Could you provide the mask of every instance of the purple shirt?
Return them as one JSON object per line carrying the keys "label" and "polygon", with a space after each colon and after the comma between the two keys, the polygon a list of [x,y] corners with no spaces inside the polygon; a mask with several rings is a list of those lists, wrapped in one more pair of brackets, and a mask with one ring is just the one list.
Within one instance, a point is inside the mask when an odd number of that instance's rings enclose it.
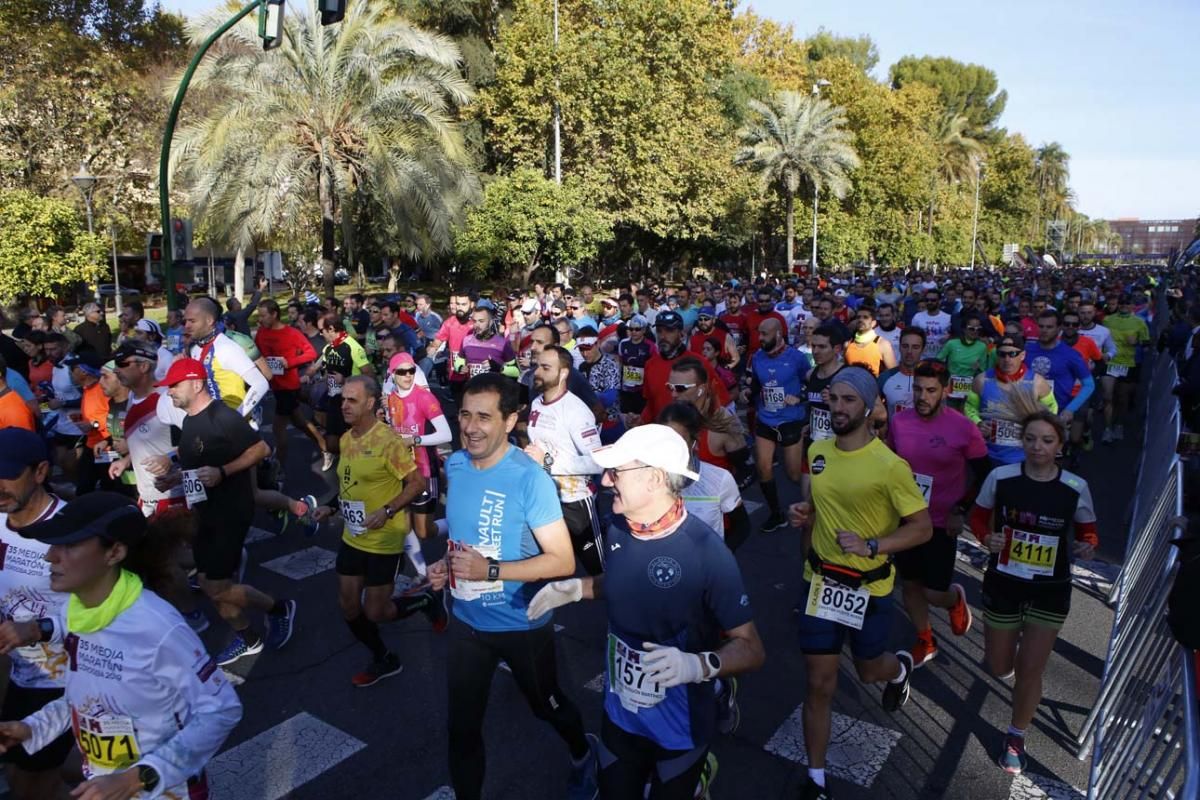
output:
{"label": "purple shirt", "polygon": [[987,447],[979,428],[961,413],[944,405],[933,418],[922,418],[914,408],[903,409],[895,414],[889,426],[889,446],[909,464],[919,487],[928,502],[932,524],[936,528],[944,528],[950,508],[962,498],[965,490],[967,461],[987,456]]}
{"label": "purple shirt", "polygon": [[467,367],[466,374],[468,378],[484,372],[494,371],[490,362],[495,362],[497,370],[515,357],[511,344],[507,338],[498,334],[484,340],[478,339],[473,333],[467,335],[463,341],[463,356]]}

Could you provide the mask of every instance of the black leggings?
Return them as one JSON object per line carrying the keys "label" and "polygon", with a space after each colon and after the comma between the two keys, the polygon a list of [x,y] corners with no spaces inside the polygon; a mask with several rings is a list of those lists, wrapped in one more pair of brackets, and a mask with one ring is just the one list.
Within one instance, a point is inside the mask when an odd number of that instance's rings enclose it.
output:
{"label": "black leggings", "polygon": [[485,769],[485,756],[482,728],[493,675],[500,659],[505,661],[535,716],[550,723],[567,744],[574,759],[580,759],[589,752],[581,715],[574,703],[559,690],[553,627],[550,623],[528,631],[494,632],[479,631],[455,618],[450,626],[449,649],[447,657],[449,758],[451,781],[457,800],[480,800]]}
{"label": "black leggings", "polygon": [[611,722],[606,714],[602,725],[600,754],[599,785],[601,800],[643,800],[646,782],[651,782],[649,800],[692,800],[707,756],[707,745],[689,751],[667,750],[645,737],[630,733]]}
{"label": "black leggings", "polygon": [[569,532],[576,558],[582,565],[589,576],[600,575],[604,570],[604,540],[597,517],[594,496],[575,501],[562,503],[564,520]]}

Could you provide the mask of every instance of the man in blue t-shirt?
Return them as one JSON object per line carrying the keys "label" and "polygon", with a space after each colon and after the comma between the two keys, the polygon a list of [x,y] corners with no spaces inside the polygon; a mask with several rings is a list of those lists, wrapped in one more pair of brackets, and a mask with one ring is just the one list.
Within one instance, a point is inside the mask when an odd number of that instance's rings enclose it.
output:
{"label": "man in blue t-shirt", "polygon": [[537,592],[526,612],[531,621],[544,618],[552,608],[585,598],[606,597],[608,622],[604,718],[601,735],[599,783],[602,797],[642,797],[643,786],[654,780],[657,790],[653,796],[690,798],[709,761],[708,748],[717,731],[728,734],[737,726],[736,685],[732,675],[760,668],[765,656],[737,563],[719,535],[702,521],[687,514],[680,494],[686,480],[699,478],[689,465],[689,448],[671,427],[649,423],[626,432],[616,444],[594,451],[593,458],[605,469],[603,483],[614,491],[613,513],[619,515],[608,530],[605,574],[552,582]]}
{"label": "man in blue t-shirt", "polygon": [[482,373],[467,381],[458,420],[464,447],[446,461],[449,544],[447,558],[429,568],[428,575],[435,592],[448,585],[453,600],[447,659],[449,766],[453,788],[458,800],[480,800],[485,760],[482,727],[493,673],[501,660],[507,664],[536,716],[550,723],[570,748],[572,763],[567,798],[592,800],[596,794],[595,756],[576,705],[558,688],[552,614],[527,617],[528,603],[545,580],[574,574],[575,558],[555,484],[543,468],[507,441],[516,423],[520,395],[517,383],[499,373]]}
{"label": "man in blue t-shirt", "polygon": [[[1028,367],[1051,384],[1060,415],[1066,425],[1070,426],[1075,413],[1085,407],[1094,389],[1094,380],[1088,367],[1079,353],[1072,347],[1059,339],[1061,324],[1061,315],[1053,309],[1046,309],[1039,313],[1037,320],[1039,334],[1037,342],[1027,342],[1025,362]],[[1078,382],[1081,390],[1072,398],[1072,392]]]}

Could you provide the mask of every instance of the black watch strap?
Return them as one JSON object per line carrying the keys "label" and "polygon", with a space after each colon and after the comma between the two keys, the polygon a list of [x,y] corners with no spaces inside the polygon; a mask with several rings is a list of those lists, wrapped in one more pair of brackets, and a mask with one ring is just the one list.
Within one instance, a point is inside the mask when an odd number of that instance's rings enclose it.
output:
{"label": "black watch strap", "polygon": [[160,775],[153,767],[145,764],[138,765],[138,775],[143,791],[152,792],[158,785],[160,781]]}
{"label": "black watch strap", "polygon": [[488,581],[494,581],[499,580],[500,564],[495,558],[487,558],[488,568]]}

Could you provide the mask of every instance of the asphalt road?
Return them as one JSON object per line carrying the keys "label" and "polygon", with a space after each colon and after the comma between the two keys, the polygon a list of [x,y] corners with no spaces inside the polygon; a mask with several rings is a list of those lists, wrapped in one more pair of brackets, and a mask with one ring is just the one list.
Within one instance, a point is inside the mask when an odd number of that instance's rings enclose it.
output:
{"label": "asphalt road", "polygon": [[[291,645],[233,665],[246,713],[210,772],[222,800],[323,800],[338,796],[400,800],[449,799],[446,733],[445,641],[420,617],[384,627],[385,639],[406,663],[402,674],[367,689],[352,688],[349,678],[365,664],[368,653],[352,639],[337,610],[332,562],[340,533],[331,525],[309,540],[294,528],[275,536],[278,521],[264,516],[250,551],[249,583],[299,602],[297,630]],[[989,677],[982,668],[983,632],[979,619],[965,637],[952,637],[943,617],[935,616],[941,655],[914,677],[911,702],[893,716],[881,711],[879,686],[860,686],[847,656],[840,676],[829,768],[837,798],[915,798],[1076,798],[1087,783],[1087,762],[1075,759],[1073,739],[1097,693],[1112,615],[1100,598],[1114,567],[1102,564],[1079,576],[1071,613],[1046,674],[1043,701],[1028,739],[1029,771],[1014,781],[995,765],[1009,713],[1012,685]],[[796,644],[794,607],[801,573],[797,532],[755,533],[737,553],[769,656],[763,670],[740,681],[741,726],[713,745],[720,764],[712,798],[795,798],[806,774],[799,720],[804,696],[804,665]],[[550,728],[533,717],[504,669],[495,674],[486,723],[488,769],[484,797],[500,800],[562,797],[568,768],[567,752]],[[588,729],[598,731],[602,712],[598,678],[603,668],[604,619],[601,605],[583,602],[556,613],[560,685],[581,706]],[[1089,480],[1098,506],[1102,559],[1120,561],[1139,444],[1133,439],[1089,453],[1080,472]],[[311,491],[324,499],[333,493],[332,473],[322,473],[312,446],[294,433],[286,488],[294,497]],[[959,576],[977,613],[981,580],[976,549],[960,538]],[[913,629],[902,615],[892,636],[896,649],[911,645]],[[203,636],[214,653],[230,634],[221,623]],[[755,488],[746,496],[756,524],[767,516]],[[428,542],[426,557],[439,557],[443,542]]]}

